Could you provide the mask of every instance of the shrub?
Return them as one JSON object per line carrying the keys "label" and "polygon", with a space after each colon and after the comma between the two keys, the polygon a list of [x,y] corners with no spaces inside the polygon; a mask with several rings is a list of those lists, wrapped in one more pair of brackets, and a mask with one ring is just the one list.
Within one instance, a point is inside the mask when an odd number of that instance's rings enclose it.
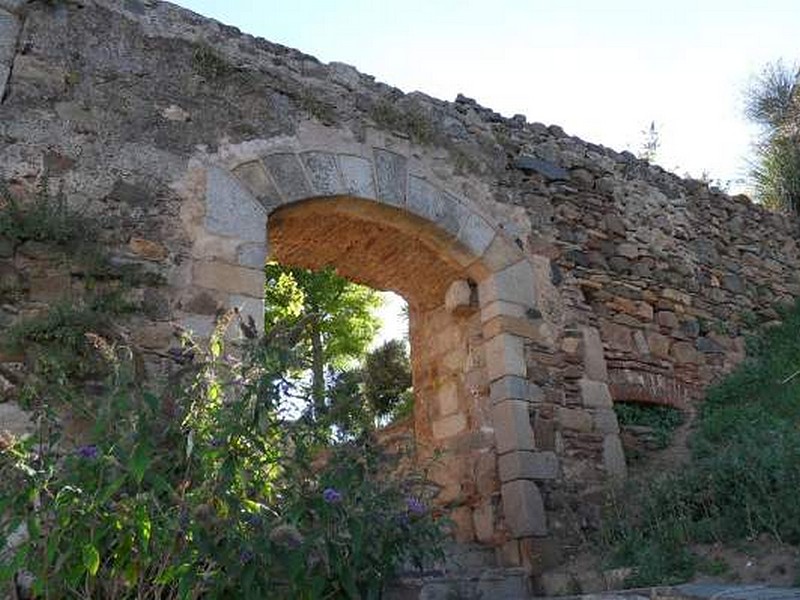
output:
{"label": "shrub", "polygon": [[134,383],[120,349],[97,336],[93,343],[112,364],[105,394],[92,400],[89,409],[94,424],[79,448],[66,448],[59,438],[57,423],[41,421],[41,434],[24,440],[3,440],[0,461],[0,545],[26,527],[28,538],[0,559],[0,582],[8,583],[16,571],[30,572],[36,597],[149,598],[378,598],[384,581],[402,562],[418,563],[439,556],[445,522],[428,509],[423,476],[393,471],[394,457],[384,455],[370,439],[321,449],[309,423],[284,420],[279,411],[285,361],[296,333],[278,326],[265,338],[226,354],[223,344],[224,322],[215,332],[207,349],[189,344],[181,356],[186,365],[159,394]]}
{"label": "shrub", "polygon": [[786,315],[782,326],[768,332],[755,347],[757,351],[738,370],[710,392],[702,407],[691,442],[693,453],[692,462],[679,472],[656,478],[628,496],[627,501],[612,501],[603,539],[615,562],[638,568],[631,583],[643,585],[674,582],[690,578],[697,564],[689,548],[691,543],[735,542],[765,534],[785,543],[800,545],[800,506],[796,499],[800,481],[800,399],[800,311],[800,305]]}

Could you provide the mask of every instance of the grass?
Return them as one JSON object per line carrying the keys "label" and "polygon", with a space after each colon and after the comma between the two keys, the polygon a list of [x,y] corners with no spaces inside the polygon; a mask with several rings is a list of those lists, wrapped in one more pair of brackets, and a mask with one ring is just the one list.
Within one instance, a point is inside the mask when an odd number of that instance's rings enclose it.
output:
{"label": "grass", "polygon": [[81,212],[68,207],[64,196],[61,192],[51,198],[45,175],[42,179],[42,185],[31,202],[24,205],[19,203],[9,192],[4,183],[0,181],[0,234],[17,242],[30,241],[44,242],[66,247],[81,245],[85,240],[97,238],[98,230],[97,222]]}
{"label": "grass", "polygon": [[783,325],[765,333],[753,347],[755,351],[739,369],[710,391],[701,408],[691,441],[693,461],[679,472],[655,478],[646,485],[611,501],[602,541],[613,565],[635,566],[635,574],[628,583],[632,585],[669,584],[689,580],[704,564],[690,551],[693,543],[712,543],[733,544],[765,534],[780,542],[800,546],[800,504],[797,500],[800,487],[800,374],[800,310],[798,306],[785,314]]}
{"label": "grass", "polygon": [[681,411],[673,407],[638,403],[631,403],[617,402],[614,407],[620,426],[629,425],[647,427],[651,429],[655,449],[664,449],[669,445],[674,432],[684,421],[684,416]]}
{"label": "grass", "polygon": [[393,103],[387,100],[379,100],[372,109],[371,117],[377,126],[385,130],[401,132],[409,136],[412,142],[424,145],[432,145],[436,140],[436,133],[434,125],[421,108],[415,106],[404,109],[399,108]]}

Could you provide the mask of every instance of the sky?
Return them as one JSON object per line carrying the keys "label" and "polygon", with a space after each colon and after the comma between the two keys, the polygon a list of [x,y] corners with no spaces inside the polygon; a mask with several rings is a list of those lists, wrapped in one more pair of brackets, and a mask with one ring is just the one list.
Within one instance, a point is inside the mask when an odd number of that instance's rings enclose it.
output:
{"label": "sky", "polygon": [[747,160],[757,131],[743,116],[744,90],[766,63],[780,59],[791,65],[800,59],[800,2],[796,0],[507,0],[371,0],[177,0],[180,5],[262,37],[301,50],[325,62],[342,61],[406,92],[417,91],[451,101],[460,92],[509,117],[519,112],[532,121],[559,125],[572,135],[619,150],[639,151],[645,130],[654,121],[662,143],[655,161],[665,168],[698,177],[704,172],[721,181],[741,179],[747,173]]}
{"label": "sky", "polygon": [[743,118],[744,92],[766,63],[779,60],[791,65],[800,60],[800,0],[489,0],[261,0],[177,0],[180,5],[253,34],[301,50],[325,62],[342,61],[406,92],[418,91],[450,101],[460,92],[507,116],[523,113],[529,121],[560,125],[569,134],[619,150],[639,151],[651,122],[655,123],[661,145],[654,161],[673,172],[699,177],[704,174],[722,183],[731,182],[730,192],[745,191],[749,155],[758,130]]}

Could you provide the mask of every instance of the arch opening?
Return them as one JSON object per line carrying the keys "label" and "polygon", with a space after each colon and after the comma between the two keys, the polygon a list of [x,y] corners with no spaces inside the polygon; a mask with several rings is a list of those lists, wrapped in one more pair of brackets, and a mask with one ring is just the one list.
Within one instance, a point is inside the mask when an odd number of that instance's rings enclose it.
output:
{"label": "arch opening", "polygon": [[[444,450],[434,466],[431,479],[440,487],[436,502],[453,507],[457,525],[457,537],[465,542],[477,539],[469,495],[488,498],[499,491],[492,449],[494,441],[489,410],[489,383],[485,361],[480,313],[478,308],[475,275],[451,241],[414,216],[372,201],[349,197],[300,201],[278,208],[268,218],[268,238],[269,258],[285,266],[312,269],[332,268],[343,278],[375,289],[395,292],[407,301],[409,316],[409,339],[414,397],[413,419],[409,425],[418,458],[424,460]],[[481,471],[485,473],[479,480],[474,474]]]}

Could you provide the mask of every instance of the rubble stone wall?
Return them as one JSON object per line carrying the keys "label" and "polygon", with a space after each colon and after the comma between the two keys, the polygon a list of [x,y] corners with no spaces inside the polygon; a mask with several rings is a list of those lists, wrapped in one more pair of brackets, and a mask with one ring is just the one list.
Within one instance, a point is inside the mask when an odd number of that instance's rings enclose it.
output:
{"label": "rubble stone wall", "polygon": [[[494,546],[500,561],[542,570],[584,532],[597,527],[603,487],[626,473],[613,402],[636,401],[691,407],[709,384],[744,359],[744,335],[758,324],[780,318],[776,308],[800,295],[797,224],[738,197],[733,198],[622,153],[568,135],[558,127],[504,117],[461,95],[453,103],[397,90],[338,62],[326,65],[308,56],[156,0],[0,1],[0,177],[13,197],[24,204],[45,188],[103,223],[101,237],[117,264],[135,264],[163,281],[159,285],[143,283],[130,292],[140,310],[121,324],[154,375],[174,368],[169,350],[182,328],[206,335],[220,310],[235,306],[259,321],[266,257],[304,266],[334,265],[354,280],[404,294],[411,306],[411,340],[417,402],[413,429],[419,446],[446,452],[437,480],[457,522],[460,539]],[[83,275],[33,247],[0,238],[0,277],[18,293],[3,296],[0,329],[44,310],[63,297],[80,297]],[[0,356],[4,364],[19,362],[19,357]],[[3,380],[6,398],[14,383]]]}

